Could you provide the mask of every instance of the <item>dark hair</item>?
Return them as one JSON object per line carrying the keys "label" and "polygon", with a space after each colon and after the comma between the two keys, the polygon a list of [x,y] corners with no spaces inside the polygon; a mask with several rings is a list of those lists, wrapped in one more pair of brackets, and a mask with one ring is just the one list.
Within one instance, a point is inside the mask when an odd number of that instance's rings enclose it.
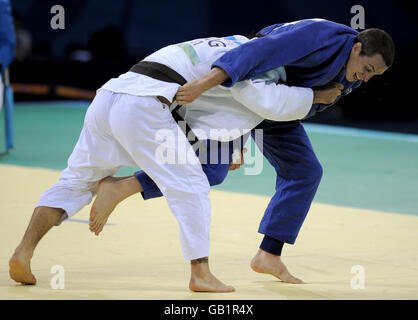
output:
{"label": "dark hair", "polygon": [[266,34],[264,34],[258,33],[254,31],[251,31],[245,36],[249,39],[256,38],[260,38],[266,36]]}
{"label": "dark hair", "polygon": [[359,55],[371,57],[379,53],[382,57],[387,67],[389,67],[393,64],[395,51],[394,43],[391,37],[384,31],[380,29],[375,28],[371,28],[363,31],[358,34],[355,39],[354,43],[360,42],[362,45],[362,49]]}

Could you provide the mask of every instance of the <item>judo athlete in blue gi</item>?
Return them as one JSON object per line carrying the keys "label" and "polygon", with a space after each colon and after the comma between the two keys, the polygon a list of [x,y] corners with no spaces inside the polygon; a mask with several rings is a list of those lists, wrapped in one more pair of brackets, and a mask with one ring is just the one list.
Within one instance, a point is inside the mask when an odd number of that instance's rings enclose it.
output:
{"label": "judo athlete in blue gi", "polygon": [[[359,33],[348,26],[321,19],[307,19],[294,22],[277,24],[264,28],[258,33],[258,37],[226,53],[213,63],[211,72],[202,78],[190,82],[179,89],[176,97],[179,104],[186,106],[203,92],[219,84],[228,87],[242,80],[249,79],[272,69],[283,66],[287,75],[286,85],[318,89],[334,86],[341,91],[341,96],[327,104],[313,104],[309,112],[303,120],[307,119],[333,105],[343,96],[348,94],[375,75],[381,75],[392,65],[394,57],[394,45],[390,36],[381,29],[367,29]],[[269,273],[285,281],[282,276],[286,269],[280,259],[283,243],[294,244],[314,197],[322,176],[322,168],[315,154],[301,121],[280,122],[265,120],[255,128],[263,130],[262,152],[276,171],[276,191],[266,210],[259,227],[259,232],[265,235],[258,252],[251,262],[251,266],[255,272]],[[315,90],[315,96],[321,94],[321,90]],[[289,282],[300,283],[292,278]]]}

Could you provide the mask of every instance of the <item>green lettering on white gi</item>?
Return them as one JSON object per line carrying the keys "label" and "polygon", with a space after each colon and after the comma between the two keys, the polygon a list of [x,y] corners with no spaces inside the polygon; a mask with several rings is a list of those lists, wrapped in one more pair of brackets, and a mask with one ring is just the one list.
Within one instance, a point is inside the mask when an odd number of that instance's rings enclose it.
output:
{"label": "green lettering on white gi", "polygon": [[197,53],[193,47],[193,46],[187,43],[181,43],[176,45],[181,48],[186,54],[191,61],[193,65],[193,66],[201,62],[200,61],[200,60],[197,54]]}

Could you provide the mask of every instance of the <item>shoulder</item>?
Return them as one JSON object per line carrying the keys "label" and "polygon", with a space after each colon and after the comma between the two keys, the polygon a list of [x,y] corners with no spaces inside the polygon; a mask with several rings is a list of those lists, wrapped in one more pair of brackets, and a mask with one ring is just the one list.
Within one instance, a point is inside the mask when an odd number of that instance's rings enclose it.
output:
{"label": "shoulder", "polygon": [[357,34],[358,32],[350,27],[340,23],[335,22],[330,20],[319,18],[309,18],[311,19],[306,19],[283,23],[270,26],[260,31],[260,33],[264,33],[271,34],[279,33],[287,31],[294,31],[296,32],[305,30],[311,34],[321,34],[327,36],[331,36],[337,34],[347,34],[345,33]]}
{"label": "shoulder", "polygon": [[349,26],[329,20],[323,19],[316,19],[315,24],[316,27],[323,28],[330,30],[337,33],[347,33],[358,34],[359,32]]}

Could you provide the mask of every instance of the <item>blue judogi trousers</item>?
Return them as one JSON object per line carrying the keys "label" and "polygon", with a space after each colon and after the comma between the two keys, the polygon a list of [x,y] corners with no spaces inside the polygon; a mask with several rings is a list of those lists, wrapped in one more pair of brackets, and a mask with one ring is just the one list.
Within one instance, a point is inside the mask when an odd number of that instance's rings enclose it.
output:
{"label": "blue judogi trousers", "polygon": [[[322,168],[314,152],[309,139],[300,121],[282,122],[277,122],[265,120],[254,129],[262,129],[263,135],[262,143],[256,139],[255,140],[260,149],[262,144],[263,154],[276,171],[276,181],[275,192],[265,212],[259,227],[259,232],[272,238],[277,239],[290,244],[294,244],[300,229],[306,217],[320,182],[323,173]],[[254,130],[251,135],[254,137]]]}
{"label": "blue judogi trousers", "polygon": [[[309,210],[322,176],[322,168],[314,152],[308,137],[300,121],[278,122],[265,120],[255,128],[262,131],[263,135],[261,139],[256,138],[255,130],[251,134],[257,145],[276,172],[276,181],[275,192],[265,212],[259,227],[259,232],[265,235],[260,248],[273,254],[281,255],[283,243],[294,244],[301,227]],[[222,183],[228,173],[229,163],[232,158],[232,152],[231,143],[224,143],[218,142],[218,163],[211,163],[201,164],[211,186]],[[142,171],[134,173],[143,188],[142,196],[145,200],[163,196],[156,184]],[[227,148],[229,161],[219,161],[222,148]]]}

